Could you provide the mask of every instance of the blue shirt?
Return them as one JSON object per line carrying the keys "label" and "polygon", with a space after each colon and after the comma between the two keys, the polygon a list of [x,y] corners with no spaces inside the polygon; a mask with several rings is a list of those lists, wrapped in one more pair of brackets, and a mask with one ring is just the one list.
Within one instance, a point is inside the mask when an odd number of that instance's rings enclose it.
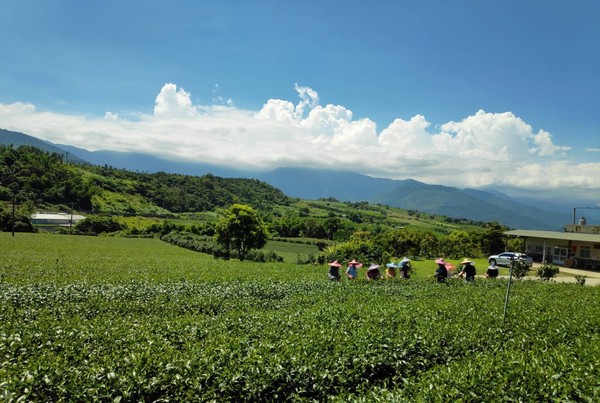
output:
{"label": "blue shirt", "polygon": [[346,272],[350,277],[355,278],[357,277],[357,271],[356,266],[352,265],[347,268]]}

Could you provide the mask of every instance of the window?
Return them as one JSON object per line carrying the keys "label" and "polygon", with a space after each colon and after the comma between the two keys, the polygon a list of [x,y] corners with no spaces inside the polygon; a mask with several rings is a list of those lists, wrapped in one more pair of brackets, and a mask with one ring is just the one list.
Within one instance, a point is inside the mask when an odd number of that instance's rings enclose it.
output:
{"label": "window", "polygon": [[554,248],[553,259],[556,260],[563,260],[567,258],[569,252],[568,248],[564,247],[555,246]]}
{"label": "window", "polygon": [[541,245],[532,245],[528,244],[526,250],[527,253],[534,254],[538,253],[539,254],[543,254],[543,246]]}
{"label": "window", "polygon": [[579,251],[579,257],[582,258],[586,259],[590,259],[591,253],[591,247],[589,246],[580,246]]}

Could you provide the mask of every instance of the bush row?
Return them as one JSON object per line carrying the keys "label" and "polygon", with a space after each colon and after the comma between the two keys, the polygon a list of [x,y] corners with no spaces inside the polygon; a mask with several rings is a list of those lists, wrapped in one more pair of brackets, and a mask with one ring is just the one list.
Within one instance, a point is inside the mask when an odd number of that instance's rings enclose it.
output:
{"label": "bush row", "polygon": [[[184,232],[174,231],[160,237],[161,240],[190,250],[209,254],[216,258],[227,259],[239,259],[237,251],[233,250],[227,250],[218,245],[213,242],[212,237],[191,234]],[[273,251],[249,250],[245,256],[245,260],[257,262],[283,262],[284,259]]]}

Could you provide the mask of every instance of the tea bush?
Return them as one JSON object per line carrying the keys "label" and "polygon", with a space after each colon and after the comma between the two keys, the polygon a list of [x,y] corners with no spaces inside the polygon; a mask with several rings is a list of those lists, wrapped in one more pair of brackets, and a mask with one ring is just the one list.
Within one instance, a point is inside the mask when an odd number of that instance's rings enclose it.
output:
{"label": "tea bush", "polygon": [[223,261],[154,240],[33,235],[11,239],[0,234],[3,257],[0,267],[0,395],[2,401],[159,401],[249,401],[308,400],[327,401],[597,401],[600,397],[600,288],[522,280],[513,284],[506,326],[502,328],[502,313],[506,284],[505,280],[477,280],[472,284],[452,280],[439,285],[430,278],[414,278],[408,281],[326,281],[326,269],[294,264]]}

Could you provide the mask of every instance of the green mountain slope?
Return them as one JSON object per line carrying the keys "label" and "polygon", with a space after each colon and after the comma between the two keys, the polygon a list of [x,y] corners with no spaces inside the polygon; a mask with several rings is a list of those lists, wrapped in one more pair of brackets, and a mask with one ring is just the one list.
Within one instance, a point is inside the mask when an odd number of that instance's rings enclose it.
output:
{"label": "green mountain slope", "polygon": [[66,161],[82,164],[87,162],[86,161],[48,142],[46,142],[35,137],[30,136],[23,133],[0,129],[0,145],[12,145],[13,147],[26,146],[31,146],[50,153],[55,153],[63,156]]}
{"label": "green mountain slope", "polygon": [[286,205],[289,201],[288,197],[279,190],[263,182],[253,179],[240,179],[220,178],[209,174],[199,177],[161,173],[138,173],[106,167],[86,165],[77,165],[63,161],[59,154],[50,154],[32,146],[22,146],[15,148],[0,145],[0,200],[9,201],[13,190],[17,191],[19,200],[32,202],[36,205],[61,205],[72,206],[79,210],[99,212],[119,212],[131,214],[153,214],[161,212],[181,213],[186,212],[212,211],[219,207],[226,207],[233,203],[247,204],[261,210],[268,210],[274,205]]}

